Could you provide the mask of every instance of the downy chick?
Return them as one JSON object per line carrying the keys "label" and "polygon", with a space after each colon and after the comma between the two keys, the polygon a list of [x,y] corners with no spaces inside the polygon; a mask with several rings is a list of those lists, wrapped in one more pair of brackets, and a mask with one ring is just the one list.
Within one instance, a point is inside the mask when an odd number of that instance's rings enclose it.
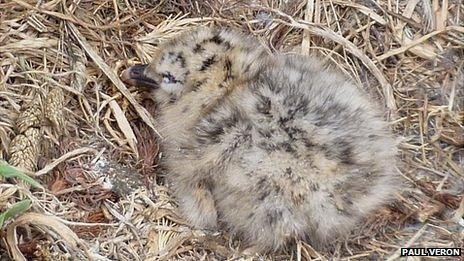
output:
{"label": "downy chick", "polygon": [[229,29],[199,29],[182,35],[160,47],[159,52],[150,64],[131,67],[122,74],[127,84],[152,87],[154,99],[158,102],[157,127],[162,136],[163,164],[167,171],[167,177],[182,213],[193,226],[204,229],[224,228],[238,235],[257,251],[275,251],[297,237],[319,247],[325,246],[334,239],[349,233],[358,221],[389,200],[398,187],[395,171],[395,141],[374,105],[348,80],[339,73],[325,68],[314,58],[294,55],[270,54],[255,39]]}

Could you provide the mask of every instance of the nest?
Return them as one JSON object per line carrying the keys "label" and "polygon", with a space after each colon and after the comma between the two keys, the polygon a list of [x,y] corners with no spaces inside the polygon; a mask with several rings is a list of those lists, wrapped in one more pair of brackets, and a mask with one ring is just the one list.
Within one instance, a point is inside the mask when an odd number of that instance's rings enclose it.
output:
{"label": "nest", "polygon": [[[323,0],[295,1],[291,0],[221,1],[168,0],[160,1],[79,1],[58,0],[46,1],[12,0],[0,2],[0,158],[21,169],[44,186],[39,190],[16,179],[0,179],[0,214],[24,198],[32,201],[29,210],[6,221],[1,231],[0,256],[18,260],[31,259],[54,260],[74,259],[115,260],[155,260],[160,259],[219,260],[243,258],[286,260],[371,259],[398,259],[400,247],[464,247],[464,25],[464,6],[462,1],[365,1]],[[383,107],[392,129],[401,139],[398,169],[407,185],[395,202],[376,211],[344,241],[337,242],[332,250],[318,250],[303,242],[297,242],[281,252],[264,256],[246,256],[239,239],[226,233],[211,234],[191,229],[177,213],[176,204],[157,167],[160,154],[153,125],[156,108],[139,89],[126,87],[118,77],[122,70],[133,64],[148,62],[161,43],[195,27],[211,25],[233,27],[256,36],[271,52],[318,53],[346,74]]]}

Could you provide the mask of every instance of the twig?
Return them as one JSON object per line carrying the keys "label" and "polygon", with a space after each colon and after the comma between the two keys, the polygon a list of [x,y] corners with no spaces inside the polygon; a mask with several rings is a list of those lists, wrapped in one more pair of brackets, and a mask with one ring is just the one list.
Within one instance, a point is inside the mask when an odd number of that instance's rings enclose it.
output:
{"label": "twig", "polygon": [[51,163],[46,165],[45,167],[38,171],[33,174],[35,176],[39,176],[43,175],[47,173],[53,169],[58,165],[68,159],[74,157],[78,155],[83,154],[90,152],[95,152],[96,150],[92,148],[84,147],[85,148],[80,148],[69,152],[63,155]]}
{"label": "twig", "polygon": [[278,10],[270,9],[272,11],[287,19],[290,22],[280,19],[274,19],[274,21],[294,27],[302,29],[307,30],[312,33],[319,36],[325,37],[345,47],[348,51],[354,55],[368,68],[381,84],[387,107],[393,115],[392,114],[393,118],[397,118],[395,116],[397,108],[394,96],[392,86],[388,82],[385,77],[381,72],[376,66],[372,60],[370,59],[360,50],[351,42],[329,29],[319,25],[308,23],[305,21],[297,21],[290,16]]}
{"label": "twig", "polygon": [[118,89],[131,104],[144,122],[158,135],[162,137],[155,128],[154,123],[154,119],[135,99],[119,78],[93,49],[91,46],[79,31],[73,24],[69,23],[67,25],[80,44],[86,52],[111,81]]}
{"label": "twig", "polygon": [[[404,245],[405,248],[409,247],[425,232],[428,225],[426,224]],[[401,248],[400,248],[396,250],[393,255],[388,258],[387,261],[392,261],[398,259],[399,256],[400,258]]]}

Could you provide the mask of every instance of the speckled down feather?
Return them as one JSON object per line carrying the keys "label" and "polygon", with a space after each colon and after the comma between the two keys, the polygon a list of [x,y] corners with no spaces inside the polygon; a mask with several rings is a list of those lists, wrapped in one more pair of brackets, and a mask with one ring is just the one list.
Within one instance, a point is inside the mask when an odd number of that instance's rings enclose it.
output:
{"label": "speckled down feather", "polygon": [[392,198],[393,193],[399,189],[395,167],[396,143],[376,107],[351,82],[338,72],[327,69],[316,58],[292,55],[270,54],[255,39],[229,29],[200,29],[185,34],[165,44],[149,65],[126,70],[123,77],[127,83],[154,86],[153,95],[159,106],[158,129],[162,136],[163,164],[167,171],[168,180],[185,218],[195,227],[206,229],[225,229],[240,236],[248,245],[259,251],[271,251],[279,249],[295,238],[303,239],[316,246],[325,246],[333,240],[349,233],[361,219]]}

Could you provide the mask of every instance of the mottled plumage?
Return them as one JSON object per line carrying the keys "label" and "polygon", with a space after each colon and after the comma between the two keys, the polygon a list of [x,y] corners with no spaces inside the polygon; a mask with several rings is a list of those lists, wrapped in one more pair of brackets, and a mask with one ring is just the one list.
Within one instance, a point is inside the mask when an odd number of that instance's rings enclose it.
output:
{"label": "mottled plumage", "polygon": [[316,58],[292,55],[270,54],[254,39],[228,29],[200,29],[185,34],[163,45],[150,65],[134,67],[124,72],[123,79],[130,84],[152,86],[154,98],[159,104],[157,127],[162,136],[163,164],[167,171],[167,178],[183,214],[191,224],[198,228],[213,229],[224,228],[239,235],[251,246],[260,251],[277,250],[296,237],[318,246],[325,246],[337,237],[345,235],[365,216],[391,198],[398,187],[395,171],[395,141],[375,106],[347,79],[337,72],[324,68]]}

